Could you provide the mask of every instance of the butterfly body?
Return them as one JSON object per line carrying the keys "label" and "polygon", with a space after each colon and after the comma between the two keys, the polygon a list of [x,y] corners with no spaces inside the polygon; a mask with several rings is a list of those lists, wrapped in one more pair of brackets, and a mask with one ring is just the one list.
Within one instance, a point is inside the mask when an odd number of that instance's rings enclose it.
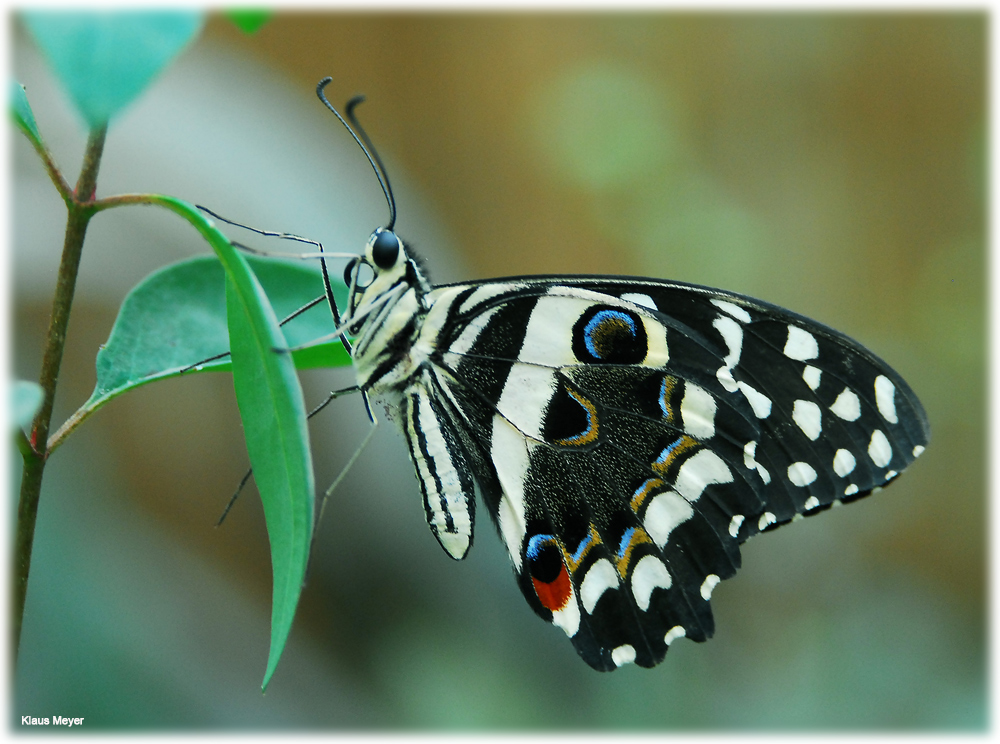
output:
{"label": "butterfly body", "polygon": [[347,316],[357,318],[353,355],[359,388],[384,401],[406,438],[432,531],[448,554],[461,560],[472,545],[477,491],[507,547],[522,592],[535,613],[564,630],[584,660],[599,671],[631,662],[648,667],[658,664],[675,638],[708,639],[714,628],[709,602],[714,587],[740,567],[739,544],[757,533],[866,495],[894,479],[925,448],[929,434],[926,416],[911,389],[886,364],[848,337],[789,311],[732,293],[673,282],[627,277],[523,277],[432,287],[395,233],[381,229],[372,234],[363,259],[375,273],[370,285],[352,290]]}

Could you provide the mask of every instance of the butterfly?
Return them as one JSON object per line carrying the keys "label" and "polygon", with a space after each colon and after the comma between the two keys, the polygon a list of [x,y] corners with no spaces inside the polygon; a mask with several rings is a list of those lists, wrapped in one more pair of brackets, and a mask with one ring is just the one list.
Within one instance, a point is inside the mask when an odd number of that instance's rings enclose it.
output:
{"label": "butterfly", "polygon": [[318,94],[364,148],[389,201],[391,221],[371,234],[363,255],[352,258],[344,272],[349,291],[345,308],[330,307],[352,357],[359,391],[383,404],[406,438],[430,529],[448,555],[460,561],[473,545],[477,493],[507,548],[520,590],[535,613],[563,630],[585,662],[605,672],[627,663],[655,667],[678,637],[704,642],[714,631],[710,600],[714,587],[740,568],[740,544],[761,532],[866,496],[894,480],[924,450],[929,438],[928,417],[908,384],[879,358],[849,337],[798,314],[736,293],[659,279],[609,276],[526,276],[433,286],[412,250],[394,233],[395,207],[385,170],[347,105],[359,137],[322,95],[327,79],[318,86]]}

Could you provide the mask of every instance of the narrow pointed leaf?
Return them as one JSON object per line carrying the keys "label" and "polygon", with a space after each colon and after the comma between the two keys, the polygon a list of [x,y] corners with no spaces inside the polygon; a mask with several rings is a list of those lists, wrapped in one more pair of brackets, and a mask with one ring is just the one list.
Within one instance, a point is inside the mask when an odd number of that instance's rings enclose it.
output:
{"label": "narrow pointed leaf", "polygon": [[244,427],[249,456],[263,504],[272,557],[273,589],[271,644],[263,686],[271,679],[288,636],[304,579],[312,535],[314,492],[313,474],[302,394],[290,354],[274,351],[287,346],[276,317],[244,256],[192,205],[173,198],[158,196],[154,201],[184,216],[208,239],[225,268],[227,309],[235,391]]}
{"label": "narrow pointed leaf", "polygon": [[[312,533],[314,486],[304,403],[291,357],[274,349],[285,348],[286,342],[264,292],[241,255],[235,254],[238,259],[227,273],[226,292],[234,384],[255,481],[262,496],[272,555],[273,581],[271,648],[263,685],[265,689],[276,667],[291,627],[304,579]],[[241,262],[246,272],[237,271]]]}
{"label": "narrow pointed leaf", "polygon": [[11,87],[11,112],[15,122],[25,135],[29,137],[34,144],[39,144],[41,139],[33,113],[28,101],[24,86],[12,80]]}

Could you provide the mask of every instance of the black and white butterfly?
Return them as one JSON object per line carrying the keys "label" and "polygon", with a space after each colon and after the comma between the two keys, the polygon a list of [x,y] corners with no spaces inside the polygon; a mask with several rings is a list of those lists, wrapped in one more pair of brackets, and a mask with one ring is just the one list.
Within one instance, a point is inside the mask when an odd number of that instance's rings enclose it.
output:
{"label": "black and white butterfly", "polygon": [[676,282],[629,277],[527,276],[432,287],[418,261],[393,231],[395,211],[384,169],[372,162],[385,190],[393,218],[370,236],[364,253],[347,264],[348,300],[343,312],[331,303],[339,328],[351,336],[358,390],[382,402],[403,431],[416,472],[429,526],[448,555],[462,560],[472,546],[477,492],[506,545],[521,590],[535,613],[564,630],[583,659],[597,670],[610,670],[629,662],[650,668],[663,660],[671,642],[681,636],[703,642],[714,632],[709,600],[716,585],[740,567],[740,544],[757,533],[862,497],[894,480],[924,449],[930,433],[924,410],[909,386],[881,360],[849,337],[790,311],[734,293]]}

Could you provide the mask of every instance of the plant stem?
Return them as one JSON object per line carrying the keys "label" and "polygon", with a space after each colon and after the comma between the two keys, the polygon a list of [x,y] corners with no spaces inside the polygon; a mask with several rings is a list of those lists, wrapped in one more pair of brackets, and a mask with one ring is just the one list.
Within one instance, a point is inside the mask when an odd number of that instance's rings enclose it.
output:
{"label": "plant stem", "polygon": [[30,566],[35,526],[43,473],[49,452],[47,442],[57,382],[64,350],[67,330],[86,230],[90,219],[94,213],[93,204],[98,173],[107,129],[105,125],[92,130],[88,139],[81,173],[68,210],[63,252],[59,270],[39,382],[44,392],[43,402],[33,422],[29,451],[23,454],[24,462],[16,528],[13,587],[13,654],[16,665]]}
{"label": "plant stem", "polygon": [[60,195],[69,208],[73,200],[74,196],[70,186],[62,175],[51,154],[42,141],[35,136],[32,132],[22,127],[21,129],[38,154],[47,172]]}

